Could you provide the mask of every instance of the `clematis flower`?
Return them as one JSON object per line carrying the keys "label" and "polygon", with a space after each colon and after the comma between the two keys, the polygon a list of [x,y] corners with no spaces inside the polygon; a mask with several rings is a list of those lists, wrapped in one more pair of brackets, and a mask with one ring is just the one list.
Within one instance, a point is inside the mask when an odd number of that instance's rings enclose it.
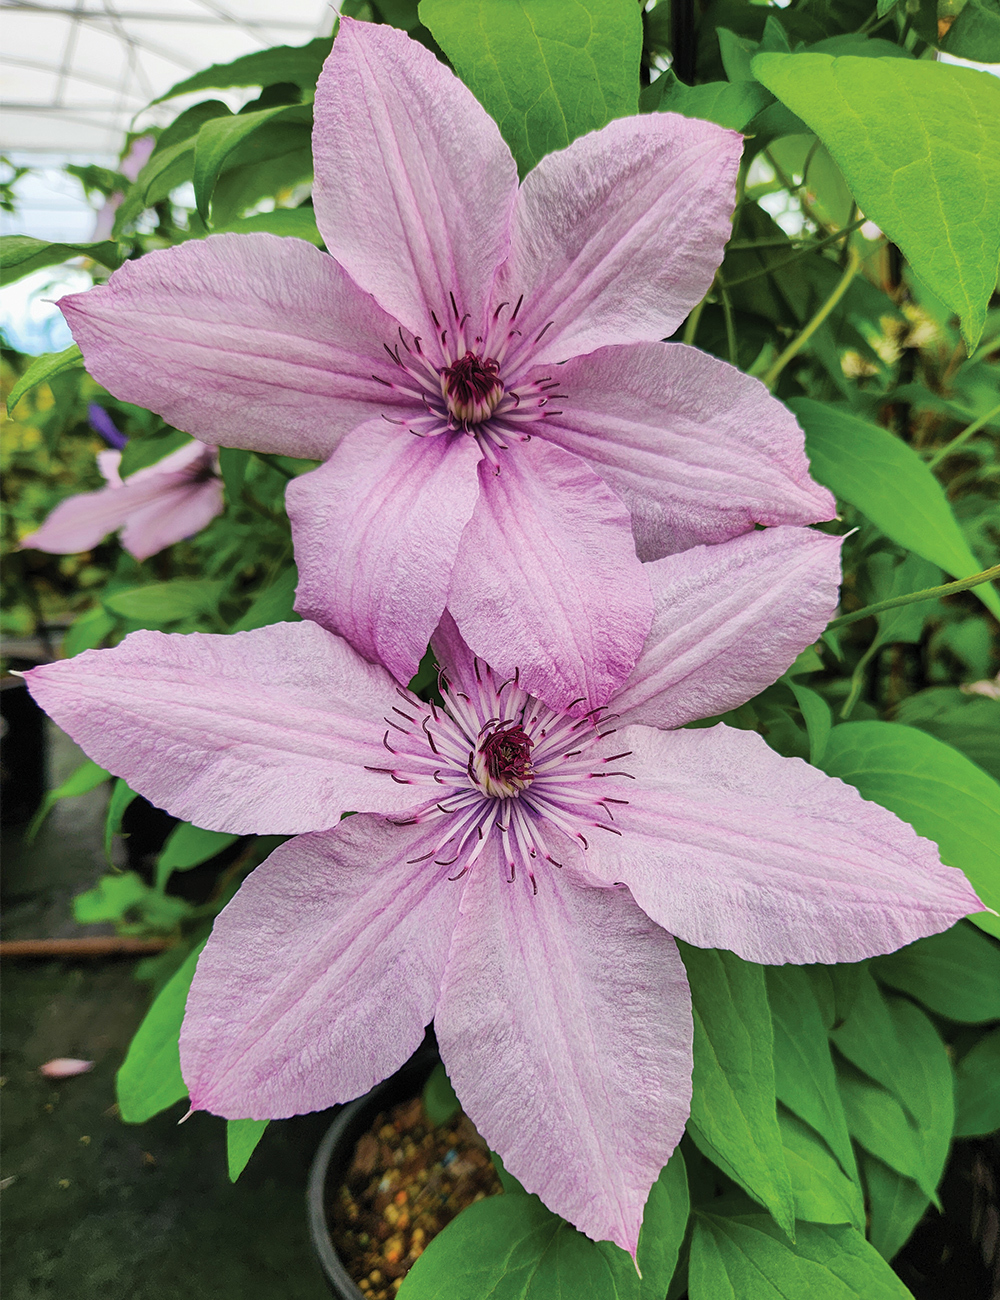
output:
{"label": "clematis flower", "polygon": [[449,614],[435,633],[444,705],[425,704],[315,623],[279,624],[231,636],[134,632],[113,650],[91,651],[25,674],[34,697],[90,755],[161,807],[210,829],[296,834],[250,875],[216,922],[190,988],[180,1058],[193,1105],[229,1117],[280,1117],[346,1102],[396,1070],[415,1049],[433,1018],[445,1066],[469,1116],[524,1186],[594,1239],[610,1239],[634,1253],[647,1192],[685,1129],[691,1093],[692,1014],[685,972],[673,936],[765,963],[857,961],[943,929],[981,904],[961,873],[940,863],[935,846],[851,787],[769,749],[760,736],[726,727],[670,730],[738,705],[775,678],[823,628],[836,599],[839,541],[795,527],[778,527],[661,559],[646,566],[656,602],[652,630],[628,683],[610,705],[581,717],[550,708],[470,654]]}
{"label": "clematis flower", "polygon": [[144,560],[177,541],[197,533],[223,510],[223,483],[217,472],[217,449],[198,441],[191,441],[157,462],[122,479],[119,473],[122,451],[108,449],[97,454],[98,465],[108,484],[104,489],[71,497],[57,505],[37,531],[23,539],[20,547],[58,554],[70,554],[91,549],[110,533],[121,529],[121,546],[138,560]]}
{"label": "clematis flower", "polygon": [[547,157],[518,185],[515,163],[495,124],[465,87],[426,48],[390,26],[344,21],[316,89],[314,142],[316,219],[329,251],[266,234],[215,236],[129,261],[102,286],[60,302],[91,373],[115,395],[163,414],[172,424],[210,442],[327,461],[291,484],[288,493],[300,581],[296,608],[408,682],[446,605],[467,643],[505,678],[518,668],[523,686],[560,709],[581,696],[587,709],[604,703],[629,674],[649,629],[653,604],[642,561],[743,534],[757,525],[803,524],[833,517],[834,499],[809,479],[802,434],[793,417],[756,379],[683,344],[662,344],[709,289],[728,237],[742,138],[714,124],[658,113],[618,120]]}

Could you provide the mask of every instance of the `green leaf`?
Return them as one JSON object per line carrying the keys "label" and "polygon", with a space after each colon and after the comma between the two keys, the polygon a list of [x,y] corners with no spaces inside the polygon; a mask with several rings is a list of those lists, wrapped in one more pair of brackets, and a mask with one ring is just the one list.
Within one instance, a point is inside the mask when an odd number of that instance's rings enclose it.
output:
{"label": "green leaf", "polygon": [[272,583],[259,593],[243,616],[232,626],[231,631],[236,632],[252,630],[278,622],[291,621],[300,621],[300,616],[294,612],[293,605],[298,578],[296,567],[292,563]]}
{"label": "green leaf", "polygon": [[908,1239],[930,1203],[930,1198],[910,1179],[906,1178],[862,1149],[860,1157],[863,1174],[868,1193],[869,1213],[868,1236],[873,1247],[888,1261],[892,1260]]}
{"label": "green leaf", "polygon": [[61,647],[61,652],[64,658],[71,658],[86,649],[97,648],[114,628],[117,620],[102,607],[98,605],[78,616],[64,636]]}
{"label": "green leaf", "polygon": [[116,241],[104,241],[77,243],[50,242],[25,235],[10,235],[5,237],[0,248],[0,285],[6,285],[35,270],[80,256],[88,257],[112,269],[116,269],[121,263],[121,257]]}
{"label": "green leaf", "polygon": [[1000,63],[1000,3],[996,0],[967,0],[960,13],[940,44],[940,48],[949,54],[979,63]]}
{"label": "green leaf", "polygon": [[865,1214],[863,1197],[858,1183],[845,1175],[829,1147],[815,1131],[784,1107],[779,1106],[778,1115],[785,1155],[792,1181],[797,1220],[832,1224],[849,1223],[864,1232]]}
{"label": "green leaf", "polygon": [[839,1097],[836,1077],[824,1020],[808,973],[799,966],[765,967],[767,989],[774,1029],[774,1064],[777,1098],[790,1110],[823,1137],[848,1177],[856,1180],[857,1170],[846,1121]]}
{"label": "green leaf", "polygon": [[730,83],[751,82],[755,80],[752,68],[752,60],[761,47],[759,42],[723,27],[718,27],[717,34],[723,66]]}
{"label": "green leaf", "polygon": [[28,844],[32,842],[54,805],[64,798],[78,796],[89,792],[110,778],[110,773],[90,759],[86,759],[68,778],[57,787],[46,792],[42,803],[25,832],[25,839]]}
{"label": "green leaf", "polygon": [[13,386],[7,400],[7,408],[8,414],[12,413],[17,404],[24,395],[42,383],[46,383],[56,376],[71,370],[83,367],[84,361],[79,348],[75,343],[62,352],[42,355],[35,360]]}
{"label": "green leaf", "polygon": [[[129,871],[102,876],[97,886],[76,896],[73,901],[74,916],[77,921],[86,924],[113,921],[120,932],[127,934],[145,933],[151,931],[169,932],[191,913],[193,907],[182,899],[168,896],[146,884],[136,873]],[[133,913],[134,920],[129,920],[128,913]]]}
{"label": "green leaf", "polygon": [[230,503],[238,502],[241,496],[246,470],[251,455],[247,450],[232,448],[219,448],[219,461],[220,469],[225,486],[226,495]]}
{"label": "green leaf", "polygon": [[227,1121],[227,1151],[228,1173],[231,1184],[236,1182],[252,1155],[270,1121],[264,1120],[241,1119]]}
{"label": "green leaf", "polygon": [[[1000,785],[963,755],[927,733],[895,723],[866,721],[842,724],[833,729],[822,763],[823,770],[857,787],[863,797],[890,809],[922,835],[938,844],[942,861],[963,871],[986,906],[1000,909]],[[990,933],[1000,935],[1000,919],[988,913],[976,913],[974,922]]]}
{"label": "green leaf", "polygon": [[898,1040],[905,1045],[909,1060],[906,1076],[892,1091],[898,1094],[914,1118],[918,1145],[927,1175],[927,1182],[935,1188],[941,1180],[953,1133],[955,1120],[954,1075],[947,1049],[939,1033],[924,1011],[905,998],[893,997],[887,1002]]}
{"label": "green leaf", "polygon": [[460,1102],[448,1077],[444,1065],[439,1062],[434,1068],[425,1083],[422,1096],[424,1107],[431,1122],[435,1127],[447,1123],[460,1109]]}
{"label": "green leaf", "polygon": [[794,1230],[794,1205],[791,1182],[785,1162],[776,1109],[772,1027],[762,967],[743,961],[729,952],[700,949],[678,944],[690,979],[694,1016],[693,1100],[688,1130],[699,1149],[768,1210],[790,1236]]}
{"label": "green leaf", "polygon": [[242,56],[226,64],[216,64],[177,83],[154,103],[205,89],[222,89],[234,87],[261,86],[290,83],[306,90],[314,88],[324,61],[332,47],[332,37],[319,37],[300,47],[277,46]]}
{"label": "green leaf", "polygon": [[139,470],[157,463],[176,450],[192,441],[190,436],[163,424],[156,430],[142,436],[130,437],[123,451],[119,467],[119,474],[125,479]]}
{"label": "green leaf", "polygon": [[[805,398],[795,398],[788,403],[806,432],[806,450],[814,477],[841,498],[859,509],[889,538],[958,578],[969,577],[982,569],[968,545],[940,483],[912,448],[888,431],[858,418],[844,409]],[[1000,596],[989,583],[973,589],[992,614],[1000,619]]]}
{"label": "green leaf", "polygon": [[872,972],[882,983],[911,996],[935,1014],[960,1023],[981,1023],[1000,1019],[1000,945],[965,922],[961,922],[949,930],[917,941],[892,954],[875,959],[871,964]]}
{"label": "green leaf", "polygon": [[123,617],[159,626],[190,618],[214,606],[222,587],[221,582],[204,579],[177,579],[167,582],[150,584],[123,592],[117,592],[104,598],[104,603],[109,610]]}
{"label": "green leaf", "polygon": [[116,1079],[117,1098],[122,1119],[127,1123],[142,1123],[185,1097],[187,1089],[181,1076],[178,1043],[187,997],[203,944],[199,944],[156,997],[134,1037]]}
{"label": "green leaf", "polygon": [[314,210],[311,206],[294,208],[282,208],[237,219],[226,224],[213,226],[213,233],[246,233],[263,232],[306,240],[321,248],[325,245],[316,225]]}
{"label": "green leaf", "polygon": [[902,1175],[911,1179],[931,1198],[935,1195],[937,1178],[924,1158],[917,1132],[898,1101],[882,1087],[846,1067],[840,1077],[840,1093],[852,1137],[866,1150]]}
{"label": "green leaf", "polygon": [[987,73],[925,60],[859,58],[807,52],[803,54],[759,54],[753,61],[753,74],[819,136],[841,168],[861,210],[901,248],[918,276],[960,319],[970,354],[982,335],[988,301],[996,285],[1000,238],[1000,206],[991,200],[1000,186],[1000,85]]}
{"label": "green leaf", "polygon": [[675,1273],[678,1257],[685,1235],[689,1216],[690,1204],[685,1164],[681,1150],[677,1148],[653,1185],[646,1203],[638,1242],[637,1261],[641,1273],[640,1300],[662,1300]]}
{"label": "green leaf", "polygon": [[536,1196],[502,1194],[471,1204],[432,1240],[407,1275],[399,1292],[400,1300],[500,1300],[550,1300],[554,1297],[584,1297],[588,1300],[638,1300],[639,1279],[632,1261],[623,1250],[592,1242],[542,1205]]}
{"label": "green leaf", "polygon": [[787,683],[793,694],[805,721],[810,744],[809,762],[814,765],[818,765],[825,750],[832,726],[832,714],[829,706],[823,697],[809,687],[789,679]]}
{"label": "green leaf", "polygon": [[189,870],[213,857],[240,839],[240,835],[202,829],[183,821],[171,831],[158,858],[156,872],[156,887],[161,890],[173,872]]}
{"label": "green leaf", "polygon": [[[208,223],[212,196],[218,178],[233,154],[257,132],[280,119],[283,124],[308,125],[311,120],[311,107],[306,105],[283,105],[253,112],[215,118],[205,123],[196,137],[194,148],[193,182],[198,213]],[[278,154],[285,152],[284,138],[279,143]],[[275,155],[265,150],[262,157],[271,157]]]}
{"label": "green leaf", "polygon": [[[116,212],[113,234],[116,238],[141,215],[145,209],[163,200],[178,186],[191,179],[194,153],[194,135],[153,153],[139,174]],[[220,103],[214,117],[230,111]]]}
{"label": "green leaf", "polygon": [[722,1216],[701,1212],[696,1213],[689,1269],[689,1300],[800,1300],[806,1296],[823,1300],[912,1300],[909,1292],[863,1236],[853,1227],[800,1223],[794,1247],[779,1237],[771,1222],[763,1215]]}
{"label": "green leaf", "polygon": [[742,131],[756,114],[774,100],[767,90],[752,80],[734,83],[719,81],[690,86],[680,81],[669,69],[640,92],[641,111],[675,112],[687,117],[707,120],[728,128]]}
{"label": "green leaf", "polygon": [[111,864],[111,852],[114,836],[120,833],[121,829],[122,818],[126,809],[137,796],[123,779],[119,778],[116,782],[109,800],[105,821],[104,836],[104,848],[107,861]]}
{"label": "green leaf", "polygon": [[990,1135],[1000,1129],[1000,1027],[987,1033],[961,1058],[956,1069],[956,1119],[954,1133],[955,1138]]}
{"label": "green leaf", "polygon": [[851,1063],[896,1096],[907,1108],[914,1119],[918,1119],[919,1103],[906,1100],[912,1075],[910,1050],[898,1036],[893,1018],[884,996],[870,972],[865,970],[859,984],[856,997],[849,1014],[841,1025],[831,1031],[830,1038],[836,1048]]}
{"label": "green leaf", "polygon": [[418,13],[461,77],[497,123],[513,153],[522,176],[547,154],[564,148],[577,137],[637,111],[642,30],[640,7],[632,0],[462,0],[421,0]]}

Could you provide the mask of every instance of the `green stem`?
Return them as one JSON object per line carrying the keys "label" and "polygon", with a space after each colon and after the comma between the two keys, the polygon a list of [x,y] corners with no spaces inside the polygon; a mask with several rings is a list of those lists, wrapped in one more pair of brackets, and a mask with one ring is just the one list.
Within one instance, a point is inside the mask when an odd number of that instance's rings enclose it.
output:
{"label": "green stem", "polygon": [[991,410],[971,423],[969,426],[933,455],[927,463],[929,468],[933,469],[943,460],[961,447],[987,424],[1000,415],[1000,403]]}
{"label": "green stem", "polygon": [[728,357],[731,365],[738,367],[738,348],[735,327],[731,302],[728,294],[725,289],[720,288],[726,328]]}
{"label": "green stem", "polygon": [[841,616],[831,621],[826,630],[836,629],[888,610],[924,601],[929,601],[954,594],[1000,578],[1000,564],[970,576],[950,583],[887,599]]}
{"label": "green stem", "polygon": [[681,340],[688,345],[693,345],[702,314],[708,298],[708,292],[693,309],[688,317]]}
{"label": "green stem", "polygon": [[[728,290],[760,277],[778,272],[795,263],[803,257],[820,250],[838,241],[863,225],[868,218],[863,217],[801,250],[782,262],[773,264],[735,280],[727,281],[723,287]],[[721,281],[717,280],[721,287]]]}
{"label": "green stem", "polygon": [[277,472],[289,481],[297,476],[279,463],[275,455],[258,451],[251,453],[256,456],[259,460]]}
{"label": "green stem", "polygon": [[767,388],[771,389],[786,366],[801,350],[834,309],[845,293],[861,265],[861,257],[852,247],[846,268],[833,291],[807,324],[778,357],[761,379]]}

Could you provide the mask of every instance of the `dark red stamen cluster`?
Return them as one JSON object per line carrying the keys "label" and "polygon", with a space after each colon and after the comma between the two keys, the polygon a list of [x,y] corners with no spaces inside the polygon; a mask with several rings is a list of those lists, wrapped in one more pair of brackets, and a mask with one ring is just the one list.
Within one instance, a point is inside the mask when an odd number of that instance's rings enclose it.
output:
{"label": "dark red stamen cluster", "polygon": [[522,788],[527,785],[531,777],[530,752],[534,742],[528,736],[520,724],[497,729],[480,741],[479,750],[491,780],[498,784]]}
{"label": "dark red stamen cluster", "polygon": [[504,389],[499,377],[500,371],[498,362],[491,358],[482,358],[468,350],[464,356],[441,372],[441,387],[450,412],[456,420],[466,424],[476,424],[486,419],[492,414],[503,395]]}

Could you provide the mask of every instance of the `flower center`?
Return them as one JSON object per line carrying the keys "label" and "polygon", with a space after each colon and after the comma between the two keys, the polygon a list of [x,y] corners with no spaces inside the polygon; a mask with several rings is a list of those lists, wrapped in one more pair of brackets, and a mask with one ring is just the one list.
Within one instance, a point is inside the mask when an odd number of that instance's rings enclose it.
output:
{"label": "flower center", "polygon": [[492,415],[505,393],[499,377],[499,363],[490,357],[482,358],[468,350],[463,357],[440,372],[441,391],[450,413],[455,420],[466,425],[479,424]]}
{"label": "flower center", "polygon": [[509,721],[493,726],[489,723],[481,732],[472,764],[472,769],[476,780],[486,795],[495,798],[517,797],[530,783],[533,776],[530,759],[530,750],[534,743],[518,723]]}

